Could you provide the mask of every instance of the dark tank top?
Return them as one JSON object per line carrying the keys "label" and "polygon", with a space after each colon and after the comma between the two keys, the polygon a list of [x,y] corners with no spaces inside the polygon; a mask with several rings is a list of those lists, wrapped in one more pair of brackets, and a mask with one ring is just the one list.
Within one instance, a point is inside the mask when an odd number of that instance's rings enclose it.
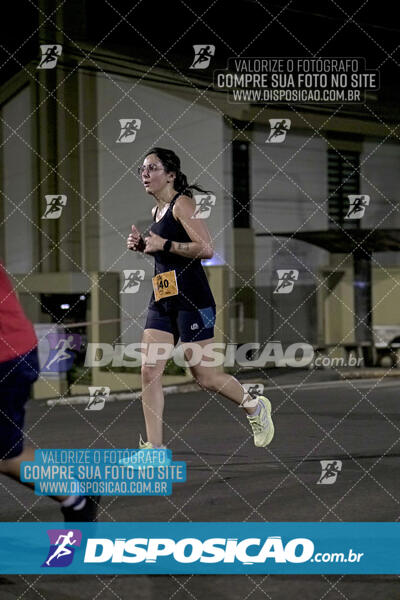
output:
{"label": "dark tank top", "polygon": [[[156,301],[153,293],[150,300],[150,306],[157,306],[161,304],[167,309],[196,310],[196,308],[204,308],[216,305],[204,270],[201,263],[201,259],[187,258],[170,252],[158,251],[153,254],[155,261],[155,275],[168,271],[175,270],[177,279],[178,295],[173,296]],[[155,221],[158,209],[156,209],[153,222],[150,228],[151,231],[165,239],[177,242],[188,242],[192,241],[181,223],[173,217],[173,206],[180,195],[178,192],[171,201],[167,210],[159,222]]]}

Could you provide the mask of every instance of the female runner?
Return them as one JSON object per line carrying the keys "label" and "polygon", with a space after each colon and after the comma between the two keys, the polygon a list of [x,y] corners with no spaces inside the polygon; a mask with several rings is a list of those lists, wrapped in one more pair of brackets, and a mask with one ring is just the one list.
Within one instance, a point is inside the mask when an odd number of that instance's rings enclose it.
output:
{"label": "female runner", "polygon": [[[134,225],[126,243],[129,249],[153,255],[155,259],[155,275],[153,279],[153,293],[151,297],[142,342],[146,344],[155,343],[170,344],[171,351],[180,337],[186,360],[190,361],[192,348],[185,349],[185,343],[195,343],[202,348],[213,341],[215,318],[215,302],[200,260],[213,257],[212,240],[203,219],[194,217],[196,206],[191,189],[202,190],[196,186],[189,186],[186,177],[180,170],[180,158],[171,150],[156,147],[149,151],[139,171],[146,192],[154,198],[156,205],[152,210],[153,222],[148,236],[144,240]],[[256,401],[248,395],[237,379],[212,367],[202,364],[203,360],[197,360],[198,364],[189,367],[193,377],[202,388],[221,394],[244,409],[253,431],[255,446],[266,447],[274,437],[274,427],[271,417],[271,404],[267,398],[258,395]],[[164,398],[162,388],[162,377],[168,358],[149,364],[144,360],[142,366],[142,402],[148,442],[140,441],[140,449],[163,448],[163,420]]]}

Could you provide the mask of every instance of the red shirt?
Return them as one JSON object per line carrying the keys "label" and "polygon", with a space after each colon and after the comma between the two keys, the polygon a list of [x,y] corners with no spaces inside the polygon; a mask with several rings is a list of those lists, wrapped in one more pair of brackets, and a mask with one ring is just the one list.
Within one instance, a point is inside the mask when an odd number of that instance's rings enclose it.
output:
{"label": "red shirt", "polygon": [[0,362],[5,362],[27,353],[37,345],[37,338],[32,324],[26,317],[14,291],[10,281],[2,264],[0,262]]}

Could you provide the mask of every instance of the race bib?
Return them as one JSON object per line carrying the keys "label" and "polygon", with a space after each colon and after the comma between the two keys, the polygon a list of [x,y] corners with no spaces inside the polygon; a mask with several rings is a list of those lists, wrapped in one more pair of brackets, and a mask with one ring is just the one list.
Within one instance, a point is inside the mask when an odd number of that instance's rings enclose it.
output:
{"label": "race bib", "polygon": [[178,288],[175,270],[170,271],[166,272],[155,275],[152,279],[153,288],[156,302],[157,301],[163,298],[172,296],[178,294]]}

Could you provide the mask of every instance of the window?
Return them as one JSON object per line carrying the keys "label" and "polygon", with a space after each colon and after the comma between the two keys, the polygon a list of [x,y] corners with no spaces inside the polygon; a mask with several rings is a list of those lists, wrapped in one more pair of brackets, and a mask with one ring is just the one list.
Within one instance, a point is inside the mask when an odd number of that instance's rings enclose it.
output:
{"label": "window", "polygon": [[234,140],[232,144],[233,148],[232,153],[232,159],[233,163],[232,167],[233,175],[233,224],[235,228],[250,228],[250,212],[251,208],[250,197],[249,158],[249,141]]}
{"label": "window", "polygon": [[361,221],[358,219],[345,219],[349,206],[348,194],[360,194],[359,167],[360,167],[359,152],[346,150],[340,150],[328,149],[328,204],[329,228],[334,229],[338,226],[346,229],[353,228],[359,228]]}

